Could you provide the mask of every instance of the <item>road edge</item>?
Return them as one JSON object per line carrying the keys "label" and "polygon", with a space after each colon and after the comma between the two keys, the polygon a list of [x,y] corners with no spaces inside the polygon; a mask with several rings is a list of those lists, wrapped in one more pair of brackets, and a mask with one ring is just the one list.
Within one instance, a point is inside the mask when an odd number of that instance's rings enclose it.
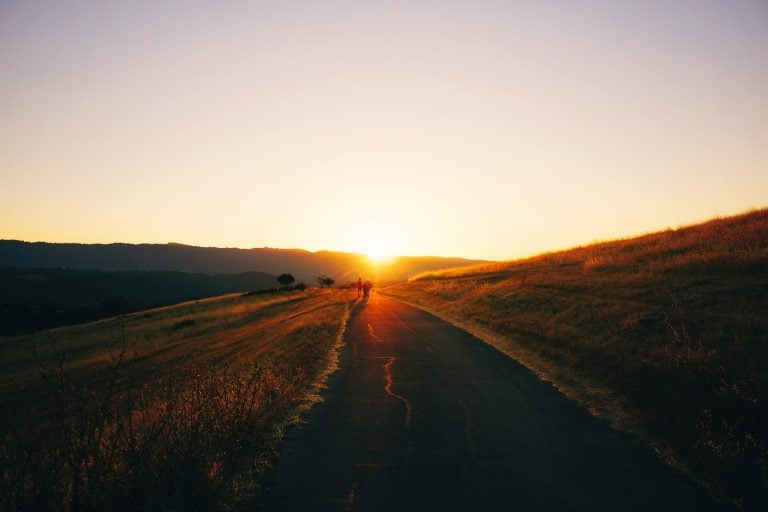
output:
{"label": "road edge", "polygon": [[623,411],[618,400],[610,390],[594,385],[587,380],[576,376],[557,373],[539,357],[515,342],[514,338],[502,335],[474,323],[462,320],[448,313],[438,310],[430,305],[408,299],[402,296],[380,290],[376,291],[382,295],[409,305],[432,315],[454,326],[467,332],[484,343],[493,347],[531,371],[541,380],[550,384],[566,398],[574,401],[591,415],[605,422],[613,429],[629,435],[648,447],[655,453],[659,460],[700,487],[712,501],[731,509],[733,505],[714,491],[713,484],[698,476],[685,464],[652,438],[631,420],[631,415]]}

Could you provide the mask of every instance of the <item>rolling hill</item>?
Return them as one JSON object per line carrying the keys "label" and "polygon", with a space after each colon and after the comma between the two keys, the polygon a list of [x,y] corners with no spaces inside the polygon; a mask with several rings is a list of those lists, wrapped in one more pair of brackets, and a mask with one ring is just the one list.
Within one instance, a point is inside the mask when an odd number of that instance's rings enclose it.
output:
{"label": "rolling hill", "polygon": [[386,293],[413,302],[469,330],[526,365],[616,425],[640,433],[671,461],[680,462],[738,509],[763,510],[768,497],[768,327],[768,208],[732,217],[717,219],[698,225],[541,255],[530,259],[426,273],[385,289]]}
{"label": "rolling hill", "polygon": [[53,331],[4,339],[0,345],[0,472],[0,510],[98,510],[102,511],[239,509],[238,501],[258,491],[259,480],[273,457],[284,427],[317,398],[318,386],[333,366],[348,312],[348,292],[314,288],[286,293],[253,295],[232,294],[150,310]]}

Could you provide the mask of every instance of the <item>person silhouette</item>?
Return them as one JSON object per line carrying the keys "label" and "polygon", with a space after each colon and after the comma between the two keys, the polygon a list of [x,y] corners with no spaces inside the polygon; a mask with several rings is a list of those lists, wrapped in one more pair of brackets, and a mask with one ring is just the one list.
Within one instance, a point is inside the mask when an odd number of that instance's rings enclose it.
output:
{"label": "person silhouette", "polygon": [[370,281],[366,280],[363,284],[363,295],[365,300],[369,299],[370,291],[373,285]]}
{"label": "person silhouette", "polygon": [[357,296],[360,297],[362,293],[363,283],[361,277],[360,277],[357,282]]}

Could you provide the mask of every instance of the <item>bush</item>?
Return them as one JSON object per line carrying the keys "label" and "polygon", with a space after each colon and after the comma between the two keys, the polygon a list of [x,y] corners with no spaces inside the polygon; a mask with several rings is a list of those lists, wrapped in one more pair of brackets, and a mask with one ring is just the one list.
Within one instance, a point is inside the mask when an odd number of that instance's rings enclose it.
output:
{"label": "bush", "polygon": [[284,286],[290,286],[295,280],[294,276],[291,275],[293,274],[288,273],[285,273],[281,274],[276,278],[278,282],[279,283]]}
{"label": "bush", "polygon": [[317,278],[318,284],[322,287],[329,287],[336,283],[333,279],[327,276],[320,276]]}

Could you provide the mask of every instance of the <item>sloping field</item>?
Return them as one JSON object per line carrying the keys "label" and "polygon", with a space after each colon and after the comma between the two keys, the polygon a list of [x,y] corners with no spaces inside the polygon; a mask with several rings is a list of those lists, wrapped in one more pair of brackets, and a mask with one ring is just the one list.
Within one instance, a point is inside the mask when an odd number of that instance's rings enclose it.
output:
{"label": "sloping field", "polygon": [[0,509],[19,510],[196,510],[225,508],[255,492],[259,476],[265,468],[285,425],[313,400],[319,382],[333,365],[349,306],[343,292],[309,290],[275,295],[229,295],[172,306],[28,336],[0,339],[0,440]]}
{"label": "sloping field", "polygon": [[685,467],[737,508],[764,510],[768,503],[768,294],[768,210],[763,209],[735,217],[719,219],[699,225],[498,264],[454,269],[415,276],[410,282],[389,287],[384,292],[419,305],[466,328],[521,361],[616,425],[637,432],[656,446],[664,457]]}

